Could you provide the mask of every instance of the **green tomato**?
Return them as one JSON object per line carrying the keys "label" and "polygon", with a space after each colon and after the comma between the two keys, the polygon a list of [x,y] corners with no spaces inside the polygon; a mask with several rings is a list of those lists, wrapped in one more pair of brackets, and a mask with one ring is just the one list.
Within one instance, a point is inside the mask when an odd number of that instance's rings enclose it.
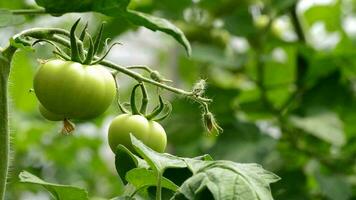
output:
{"label": "green tomato", "polygon": [[167,138],[166,133],[162,126],[158,123],[154,121],[149,121],[149,138],[147,139],[145,144],[154,150],[158,152],[164,152],[166,147],[167,142]]}
{"label": "green tomato", "polygon": [[110,72],[100,65],[84,65],[76,62],[54,59],[48,61],[41,66],[35,76],[34,81],[34,88],[36,96],[42,105],[50,112],[68,119],[88,119],[93,118],[103,113],[111,104],[116,94],[116,88],[115,81]]}
{"label": "green tomato", "polygon": [[158,123],[154,121],[149,121],[144,117],[140,115],[122,114],[113,119],[110,125],[108,133],[108,138],[109,144],[113,152],[115,152],[118,145],[121,144],[128,148],[129,150],[134,151],[134,149],[131,143],[130,137],[130,133],[131,133],[149,147],[158,152],[164,152],[167,143],[167,139],[165,131],[162,126]]}
{"label": "green tomato", "polygon": [[48,120],[53,121],[61,121],[65,119],[66,118],[62,115],[60,115],[53,113],[45,108],[45,107],[42,106],[44,105],[39,104],[39,110],[42,116]]}

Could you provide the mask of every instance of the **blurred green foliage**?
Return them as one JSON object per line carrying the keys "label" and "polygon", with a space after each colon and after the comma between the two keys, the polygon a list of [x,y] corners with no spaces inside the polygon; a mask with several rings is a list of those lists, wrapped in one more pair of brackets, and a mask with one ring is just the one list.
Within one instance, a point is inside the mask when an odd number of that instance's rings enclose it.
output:
{"label": "blurred green foliage", "polygon": [[[89,31],[94,32],[102,20],[107,20],[105,37],[116,38],[125,45],[111,54],[111,58],[120,64],[145,64],[159,70],[176,85],[189,89],[200,77],[208,80],[207,96],[214,99],[211,108],[224,132],[217,137],[207,136],[202,126],[199,108],[188,100],[173,96],[167,93],[166,98],[171,100],[173,107],[172,115],[163,122],[169,141],[168,152],[180,156],[195,156],[208,153],[215,159],[226,159],[244,163],[259,163],[283,179],[272,185],[274,199],[320,199],[343,200],[356,199],[356,62],[354,49],[355,45],[356,0],[332,0],[328,1],[308,0],[202,0],[198,1],[188,0],[173,1],[167,0],[133,0],[129,6],[132,9],[149,13],[169,19],[183,30],[192,45],[192,57],[188,58],[183,50],[171,38],[159,33],[150,33],[136,27],[125,21],[106,17],[99,14],[69,14],[59,17],[44,15],[26,16],[26,23],[0,29],[0,45],[4,47],[13,34],[30,27],[54,26],[68,28],[76,17],[84,15],[90,22]],[[77,129],[73,136],[63,136],[59,134],[60,124],[45,121],[38,113],[36,99],[31,91],[33,74],[38,66],[36,58],[51,58],[50,48],[40,46],[35,52],[18,51],[14,59],[10,82],[11,102],[12,166],[7,199],[30,199],[30,194],[39,200],[43,194],[36,188],[30,188],[19,183],[16,177],[20,171],[27,170],[49,181],[80,186],[88,189],[90,197],[99,196],[109,198],[122,193],[122,182],[117,178],[114,166],[114,156],[110,151],[105,137],[108,121],[119,112],[115,105],[97,120],[77,125]],[[33,8],[34,4],[28,0],[0,1],[0,8],[13,9]],[[133,83],[123,78],[121,90],[123,99],[127,99]],[[264,16],[268,16],[267,23],[258,23]]]}

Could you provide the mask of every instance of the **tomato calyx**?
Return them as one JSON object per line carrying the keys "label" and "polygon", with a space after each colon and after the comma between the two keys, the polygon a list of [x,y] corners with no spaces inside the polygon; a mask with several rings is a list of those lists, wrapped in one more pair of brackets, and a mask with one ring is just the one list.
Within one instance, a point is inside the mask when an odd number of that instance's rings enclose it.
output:
{"label": "tomato calyx", "polygon": [[[163,120],[169,116],[172,110],[172,105],[168,102],[164,102],[162,96],[158,94],[159,104],[149,113],[147,113],[147,109],[149,101],[148,93],[144,84],[142,82],[135,85],[132,90],[130,98],[130,103],[128,103],[122,104],[118,99],[118,104],[119,108],[122,112],[126,114],[139,115],[144,116],[146,119],[154,121],[159,121]],[[140,87],[142,96],[140,110],[137,106],[136,99],[136,92],[139,87]],[[125,108],[125,104],[130,105],[131,111],[130,111]]]}
{"label": "tomato calyx", "polygon": [[[79,37],[76,36],[75,32],[80,21],[80,17],[73,25],[70,30],[70,48],[63,50],[53,42],[49,40],[45,39],[40,39],[35,41],[32,45],[33,46],[41,42],[45,42],[55,47],[54,54],[60,58],[67,61],[71,61],[80,63],[84,65],[95,65],[101,62],[109,53],[114,46],[120,44],[122,43],[115,42],[110,45],[108,43],[109,39],[105,40],[104,47],[104,51],[101,56],[97,56],[102,40],[104,22],[101,26],[97,35],[94,40],[92,36],[87,32],[88,22],[84,27]],[[86,38],[88,41],[88,46],[84,47],[85,42]]]}

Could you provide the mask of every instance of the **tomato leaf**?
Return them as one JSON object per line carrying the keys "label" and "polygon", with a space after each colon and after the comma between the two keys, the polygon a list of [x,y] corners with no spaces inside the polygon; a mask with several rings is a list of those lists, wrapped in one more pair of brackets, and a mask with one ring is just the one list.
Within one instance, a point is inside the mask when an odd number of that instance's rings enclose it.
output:
{"label": "tomato leaf", "polygon": [[[156,186],[157,184],[157,175],[154,171],[142,168],[137,168],[129,171],[126,175],[126,180],[137,188],[139,188],[151,186]],[[177,191],[178,187],[178,186],[168,179],[163,177],[162,182],[162,187],[173,191]]]}
{"label": "tomato leaf", "polygon": [[280,178],[272,173],[265,170],[260,166],[256,164],[241,164],[228,161],[208,161],[186,160],[189,164],[190,168],[194,170],[194,175],[185,181],[176,194],[175,197],[182,195],[191,200],[195,199],[197,195],[207,195],[202,193],[206,193],[207,189],[216,200],[231,199],[235,200],[240,199],[273,200],[270,189],[269,184],[280,180]]}
{"label": "tomato leaf", "polygon": [[141,156],[145,159],[152,168],[160,172],[165,172],[163,171],[167,168],[183,168],[187,167],[187,166],[183,159],[179,158],[180,157],[175,156],[165,153],[164,154],[156,152],[142,143],[141,141],[131,134],[131,141],[135,149],[138,153]]}
{"label": "tomato leaf", "polygon": [[28,172],[24,171],[19,174],[20,181],[23,183],[27,183],[32,184],[41,185],[48,190],[56,200],[66,199],[67,200],[89,200],[87,191],[81,188],[73,186],[56,184],[46,182],[34,175]]}
{"label": "tomato leaf", "polygon": [[206,200],[206,194],[199,194],[202,192],[210,192],[213,197],[218,200],[227,199],[248,199],[273,200],[270,189],[269,184],[276,182],[281,179],[276,175],[263,169],[260,165],[254,164],[241,164],[230,161],[213,161],[209,155],[193,158],[183,158],[164,153],[157,153],[145,145],[131,134],[131,140],[136,152],[145,159],[150,166],[158,172],[162,173],[167,169],[173,168],[180,169],[188,168],[193,174],[185,180],[176,193],[173,199],[178,198],[182,195],[189,199],[196,199],[196,196],[203,195]]}
{"label": "tomato leaf", "polygon": [[173,24],[167,20],[162,18],[156,17],[148,14],[132,10],[127,8],[130,3],[130,0],[104,0],[98,1],[92,0],[84,1],[78,0],[74,0],[69,2],[65,0],[36,0],[36,3],[40,6],[44,7],[48,13],[51,13],[56,15],[71,12],[88,12],[90,11],[99,12],[108,16],[122,18],[130,22],[135,25],[139,26],[143,26],[153,31],[160,31],[172,36],[174,38],[185,48],[188,55],[191,55],[191,47],[189,42],[182,31]]}
{"label": "tomato leaf", "polygon": [[157,17],[144,13],[131,10],[128,10],[128,11],[125,16],[130,22],[138,26],[144,26],[149,29],[153,31],[157,31],[157,30],[168,34],[175,38],[185,49],[188,55],[190,56],[191,54],[191,47],[189,42],[182,31],[173,24],[167,20],[162,18]]}
{"label": "tomato leaf", "polygon": [[126,173],[131,170],[137,167],[148,168],[148,164],[142,159],[138,157],[131,152],[125,147],[123,145],[119,145],[116,151],[115,156],[115,163],[116,169],[122,181],[126,184],[127,182],[125,178]]}
{"label": "tomato leaf", "polygon": [[295,116],[290,117],[290,121],[292,125],[318,138],[336,146],[341,146],[345,144],[346,140],[343,130],[343,123],[337,115],[337,114],[330,111],[324,110],[311,109],[305,117]]}

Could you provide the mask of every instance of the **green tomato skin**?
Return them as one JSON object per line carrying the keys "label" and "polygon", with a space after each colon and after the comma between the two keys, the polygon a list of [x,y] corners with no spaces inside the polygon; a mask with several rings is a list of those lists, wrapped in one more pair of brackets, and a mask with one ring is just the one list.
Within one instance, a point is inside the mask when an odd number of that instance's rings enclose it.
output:
{"label": "green tomato skin", "polygon": [[110,125],[108,133],[108,140],[110,147],[115,154],[116,149],[119,144],[123,145],[131,151],[135,152],[135,151],[131,143],[130,137],[130,133],[131,133],[145,144],[154,150],[160,152],[164,152],[166,145],[167,140],[165,131],[157,122],[149,121],[144,117],[140,115],[122,114],[113,119]]}
{"label": "green tomato skin", "polygon": [[149,136],[146,141],[146,145],[158,152],[164,152],[167,144],[167,138],[166,133],[163,127],[158,123],[154,121],[149,121],[149,125],[150,127],[149,132]]}
{"label": "green tomato skin", "polygon": [[48,61],[42,65],[36,74],[34,80],[34,89],[37,97],[41,104],[49,111],[58,115],[64,116],[68,119],[88,119],[96,117],[104,112],[111,105],[116,93],[116,88],[115,81],[110,72],[100,65],[83,65],[79,63],[57,59],[53,59]]}
{"label": "green tomato skin", "polygon": [[61,121],[65,119],[66,118],[62,115],[58,115],[49,111],[44,107],[43,108],[43,104],[42,106],[40,103],[38,107],[40,112],[42,116],[48,120],[53,121]]}

